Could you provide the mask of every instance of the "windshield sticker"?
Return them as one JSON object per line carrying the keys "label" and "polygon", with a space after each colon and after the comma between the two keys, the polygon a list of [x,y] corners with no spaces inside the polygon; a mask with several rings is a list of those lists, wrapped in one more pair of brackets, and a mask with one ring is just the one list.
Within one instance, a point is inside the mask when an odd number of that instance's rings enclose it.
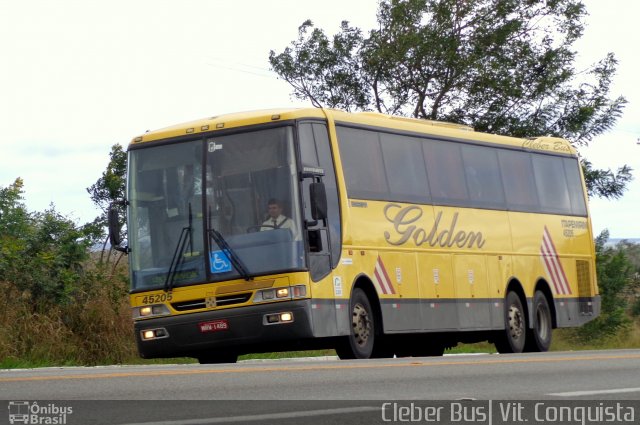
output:
{"label": "windshield sticker", "polygon": [[212,141],[208,143],[208,152],[212,153],[218,150],[222,150],[223,149],[223,145],[221,143],[217,143]]}
{"label": "windshield sticker", "polygon": [[226,253],[221,250],[210,252],[210,272],[215,274],[218,273],[223,273],[232,271],[231,261],[229,259]]}

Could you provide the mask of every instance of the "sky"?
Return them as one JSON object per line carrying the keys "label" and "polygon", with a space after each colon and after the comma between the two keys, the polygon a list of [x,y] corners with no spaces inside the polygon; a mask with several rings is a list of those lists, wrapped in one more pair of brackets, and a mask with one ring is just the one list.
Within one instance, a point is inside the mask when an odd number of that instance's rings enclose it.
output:
{"label": "sky", "polygon": [[[147,131],[222,113],[277,107],[306,106],[311,104],[293,99],[291,87],[269,70],[268,55],[270,50],[282,51],[297,35],[297,27],[308,18],[329,34],[337,32],[342,19],[367,31],[376,24],[377,0],[279,0],[268,2],[261,0],[195,0],[173,1],[151,0],[59,0],[0,0],[0,187],[6,187],[20,176],[25,182],[25,203],[31,211],[43,211],[53,203],[57,211],[80,223],[91,221],[99,214],[86,192],[106,168],[112,144],[127,146],[131,139]],[[637,26],[640,4],[637,0],[585,0],[589,15],[584,36],[576,45],[579,69],[593,63],[614,51],[620,67],[610,96],[624,95],[630,103],[614,129],[596,139],[580,152],[598,168],[615,169],[627,163],[638,174],[621,200],[591,199],[590,204],[595,234],[607,228],[612,238],[640,238],[640,86],[637,82],[640,58],[636,51],[640,42]]]}

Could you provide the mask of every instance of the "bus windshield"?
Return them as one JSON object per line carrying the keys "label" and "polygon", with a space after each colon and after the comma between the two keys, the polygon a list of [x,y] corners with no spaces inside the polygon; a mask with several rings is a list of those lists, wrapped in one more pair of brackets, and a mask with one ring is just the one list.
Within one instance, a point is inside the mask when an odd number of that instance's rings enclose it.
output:
{"label": "bus windshield", "polygon": [[131,261],[132,289],[169,289],[180,286],[241,278],[248,279],[261,275],[304,268],[304,262],[293,133],[292,127],[279,127],[240,133],[206,137],[197,140],[131,150],[129,170],[129,242]]}

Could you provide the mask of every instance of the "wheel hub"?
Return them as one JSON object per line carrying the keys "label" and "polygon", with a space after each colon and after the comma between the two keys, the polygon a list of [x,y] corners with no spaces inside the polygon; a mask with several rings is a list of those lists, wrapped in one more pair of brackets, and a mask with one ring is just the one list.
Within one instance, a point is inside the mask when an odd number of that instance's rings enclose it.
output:
{"label": "wheel hub", "polygon": [[508,319],[510,332],[512,337],[516,339],[520,338],[524,332],[524,322],[523,318],[522,313],[516,306],[512,305],[509,309],[508,314]]}
{"label": "wheel hub", "polygon": [[352,324],[354,332],[355,340],[357,344],[361,346],[366,345],[370,334],[371,325],[368,313],[366,309],[360,304],[356,304],[353,309]]}

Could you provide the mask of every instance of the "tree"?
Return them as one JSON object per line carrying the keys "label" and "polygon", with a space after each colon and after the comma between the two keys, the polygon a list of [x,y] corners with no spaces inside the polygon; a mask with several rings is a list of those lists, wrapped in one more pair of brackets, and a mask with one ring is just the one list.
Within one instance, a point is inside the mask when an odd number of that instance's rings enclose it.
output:
{"label": "tree", "polygon": [[23,202],[23,182],[19,177],[13,184],[5,188],[0,188],[0,282],[10,282],[32,301],[33,307],[50,303],[63,304],[71,302],[76,292],[85,290],[83,277],[85,271],[83,264],[88,258],[88,249],[95,241],[97,237],[94,226],[78,226],[71,220],[56,212],[53,206],[44,212],[30,213]]}
{"label": "tree", "polygon": [[624,251],[606,245],[609,238],[609,233],[606,229],[595,239],[597,280],[601,298],[601,311],[599,317],[579,328],[575,328],[572,332],[575,340],[581,343],[592,343],[599,340],[604,340],[616,336],[620,330],[625,330],[629,326],[630,320],[626,313],[628,302],[625,292],[631,282],[632,274],[632,265],[627,258]]}
{"label": "tree", "polygon": [[594,169],[590,161],[583,158],[582,163],[582,167],[589,196],[597,196],[607,198],[617,198],[621,197],[627,185],[632,179],[631,168],[627,165],[621,166],[615,174],[612,170],[604,170]]}
{"label": "tree", "polygon": [[32,233],[33,227],[32,218],[23,202],[24,184],[22,178],[17,178],[14,183],[6,187],[0,187],[0,281],[9,279],[15,266],[22,261],[21,254],[26,248],[26,237]]}
{"label": "tree", "polygon": [[14,183],[6,187],[0,188],[0,237],[4,238],[13,237],[15,238],[27,232],[29,227],[30,221],[29,214],[23,202],[24,183],[21,178],[17,178]]}
{"label": "tree", "polygon": [[[585,7],[579,0],[483,0],[464,2],[457,0],[381,0],[377,16],[378,27],[365,36],[361,30],[343,22],[339,33],[330,39],[308,19],[298,28],[298,38],[280,53],[271,50],[269,57],[272,69],[293,87],[294,97],[310,101],[314,106],[340,108],[348,111],[371,110],[426,119],[450,121],[470,125],[480,131],[523,137],[546,135],[564,137],[577,146],[585,144],[612,127],[623,111],[626,101],[624,97],[608,98],[617,62],[611,53],[586,70],[575,70],[576,53],[571,46],[582,36]],[[631,174],[627,166],[617,172],[592,172],[588,181],[590,192],[604,197],[620,197]]]}
{"label": "tree", "polygon": [[[127,156],[121,145],[116,144],[112,146],[109,155],[110,159],[106,169],[98,180],[91,186],[87,190],[93,203],[103,212],[94,220],[93,225],[103,229],[107,227],[107,214],[109,209],[112,205],[119,210],[120,224],[122,235],[125,235],[125,206],[117,202],[125,199]],[[108,237],[106,232],[103,232],[103,247],[100,259],[102,262],[107,249]],[[110,247],[107,256],[107,261],[110,259],[111,251]],[[121,254],[118,259],[122,258]]]}

